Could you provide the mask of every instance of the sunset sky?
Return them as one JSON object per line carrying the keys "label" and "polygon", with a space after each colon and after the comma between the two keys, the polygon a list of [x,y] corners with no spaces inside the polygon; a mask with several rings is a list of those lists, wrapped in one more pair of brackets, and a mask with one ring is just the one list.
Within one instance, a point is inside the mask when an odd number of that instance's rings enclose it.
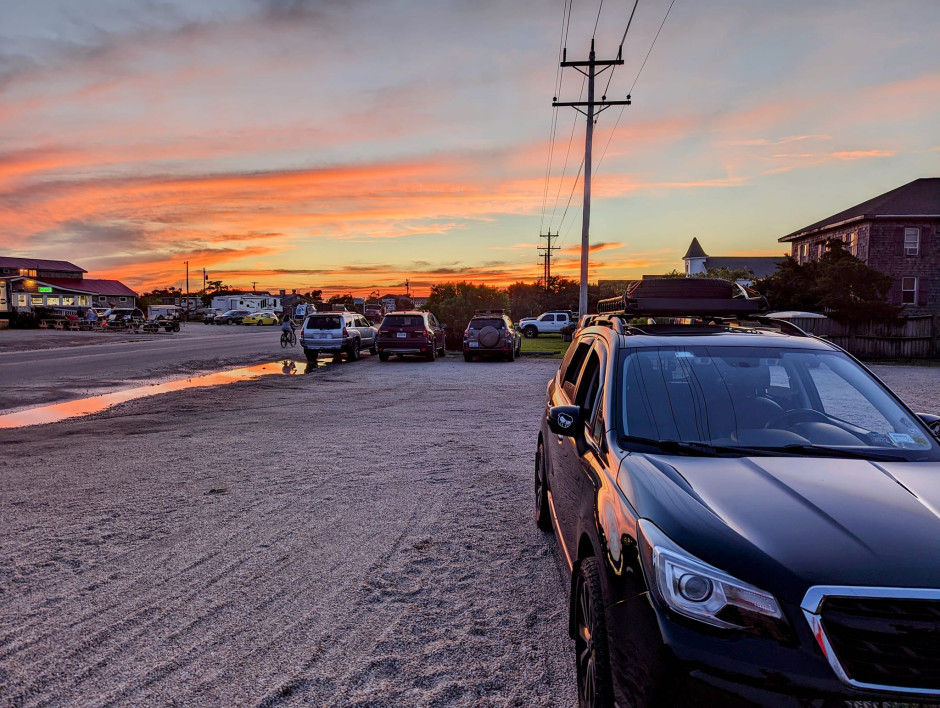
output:
{"label": "sunset sky", "polygon": [[[368,294],[372,291],[425,293],[433,283],[458,280],[498,285],[539,278],[539,232],[561,232],[553,272],[577,278],[581,228],[581,186],[571,189],[584,153],[584,119],[571,108],[553,109],[566,1],[556,0],[2,0],[0,18],[0,255],[69,260],[89,271],[88,277],[118,279],[139,291],[184,284],[186,260],[193,291],[202,286],[202,270],[232,286]],[[916,178],[940,176],[940,1],[792,0],[676,0],[642,71],[641,67],[671,0],[641,0],[624,46],[625,65],[612,72],[607,98],[620,100],[632,87],[633,106],[602,112],[595,130],[590,280],[633,277],[677,269],[693,236],[712,255],[775,255],[785,252],[777,238]],[[567,59],[586,59],[594,34],[599,58],[614,58],[634,0],[572,0]],[[582,75],[564,69],[559,99],[579,100]]]}

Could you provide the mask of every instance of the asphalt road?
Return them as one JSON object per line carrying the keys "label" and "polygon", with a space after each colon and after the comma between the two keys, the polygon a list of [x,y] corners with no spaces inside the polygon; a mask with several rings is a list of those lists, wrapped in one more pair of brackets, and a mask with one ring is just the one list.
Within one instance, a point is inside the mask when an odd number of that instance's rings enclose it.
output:
{"label": "asphalt road", "polygon": [[178,333],[126,335],[97,332],[76,332],[37,330],[0,331],[0,409],[8,410],[26,406],[49,404],[102,393],[148,381],[157,381],[185,374],[215,371],[223,368],[272,361],[288,355],[303,361],[303,352],[298,346],[284,351],[279,344],[280,329],[274,326],[208,326],[201,323],[189,323]]}

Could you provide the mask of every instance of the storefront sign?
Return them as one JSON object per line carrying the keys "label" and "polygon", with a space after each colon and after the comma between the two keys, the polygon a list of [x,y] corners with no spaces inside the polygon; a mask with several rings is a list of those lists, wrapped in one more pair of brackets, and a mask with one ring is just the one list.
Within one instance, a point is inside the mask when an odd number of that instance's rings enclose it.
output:
{"label": "storefront sign", "polygon": [[51,287],[45,286],[41,286],[38,288],[38,292],[45,293],[49,293],[53,292],[53,288]]}

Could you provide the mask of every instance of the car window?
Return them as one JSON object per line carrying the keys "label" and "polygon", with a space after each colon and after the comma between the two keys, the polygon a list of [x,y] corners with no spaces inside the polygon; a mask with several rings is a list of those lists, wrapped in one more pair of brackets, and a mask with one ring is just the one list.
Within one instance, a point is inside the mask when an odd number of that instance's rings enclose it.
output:
{"label": "car window", "polygon": [[592,343],[592,339],[588,338],[580,341],[576,346],[569,350],[568,359],[562,363],[562,388],[568,394],[569,399],[573,398],[574,386],[578,379],[583,364]]}
{"label": "car window", "polygon": [[392,316],[386,316],[383,322],[383,326],[404,327],[418,327],[423,326],[424,322],[422,316],[396,315]]}
{"label": "car window", "polygon": [[787,445],[811,445],[852,448],[890,448],[892,452],[932,451],[927,459],[938,457],[936,443],[913,416],[901,407],[881,385],[846,355],[836,352],[758,347],[660,347],[634,350],[623,361],[618,399],[621,407],[620,426],[625,435],[662,440],[693,441],[722,445],[778,448]]}
{"label": "car window", "polygon": [[321,316],[313,316],[308,318],[305,328],[310,329],[320,329],[324,330],[329,329],[342,329],[342,317],[333,315],[323,315]]}
{"label": "car window", "polygon": [[584,420],[588,421],[592,419],[599,398],[600,382],[600,360],[596,350],[589,354],[583,370],[573,402],[582,409]]}
{"label": "car window", "polygon": [[471,320],[469,327],[472,330],[481,330],[485,327],[493,327],[497,329],[502,329],[505,325],[504,320],[497,318],[476,318]]}

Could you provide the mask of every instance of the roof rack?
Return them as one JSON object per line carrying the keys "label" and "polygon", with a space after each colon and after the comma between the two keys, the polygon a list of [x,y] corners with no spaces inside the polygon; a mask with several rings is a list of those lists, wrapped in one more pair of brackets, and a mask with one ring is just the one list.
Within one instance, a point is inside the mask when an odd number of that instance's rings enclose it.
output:
{"label": "roof rack", "polygon": [[651,316],[753,319],[768,309],[768,304],[765,298],[752,289],[729,280],[706,278],[649,278],[630,282],[623,296],[599,300],[597,313],[611,315],[625,315],[631,317]]}
{"label": "roof rack", "polygon": [[480,316],[495,315],[497,316],[505,314],[505,311],[502,309],[483,309],[475,311],[474,316]]}

